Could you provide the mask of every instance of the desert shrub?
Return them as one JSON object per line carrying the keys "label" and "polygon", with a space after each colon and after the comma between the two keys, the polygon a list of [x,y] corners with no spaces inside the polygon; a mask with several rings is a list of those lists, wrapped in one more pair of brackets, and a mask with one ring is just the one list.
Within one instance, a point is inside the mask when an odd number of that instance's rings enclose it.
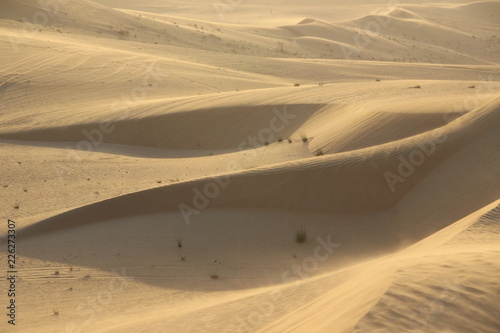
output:
{"label": "desert shrub", "polygon": [[128,37],[130,34],[130,32],[128,30],[124,29],[120,29],[118,32],[118,34],[124,37]]}
{"label": "desert shrub", "polygon": [[307,239],[307,232],[305,228],[301,228],[295,232],[295,241],[298,243],[304,243]]}

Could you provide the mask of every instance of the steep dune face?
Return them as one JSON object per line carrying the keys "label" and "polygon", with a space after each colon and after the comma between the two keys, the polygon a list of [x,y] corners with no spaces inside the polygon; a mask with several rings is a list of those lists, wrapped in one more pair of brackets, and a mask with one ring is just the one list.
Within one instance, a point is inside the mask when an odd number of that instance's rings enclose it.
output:
{"label": "steep dune face", "polygon": [[[407,251],[402,251],[391,257],[357,267],[358,275],[347,282],[325,291],[324,296],[302,306],[300,310],[260,329],[259,332],[304,332],[309,327],[317,327],[319,332],[383,332],[394,331],[415,332],[438,331],[451,329],[457,332],[495,332],[499,326],[497,318],[498,310],[494,302],[498,295],[498,283],[496,277],[500,272],[498,264],[498,232],[491,234],[492,228],[498,229],[498,200],[484,207],[433,236],[418,243]],[[353,304],[345,300],[350,297],[354,299],[357,294],[349,294],[350,284],[355,278],[363,290],[364,298],[355,300],[357,307],[349,307]],[[468,311],[473,311],[477,316],[470,317]],[[413,252],[418,246],[419,252]]]}
{"label": "steep dune face", "polygon": [[[264,208],[286,210],[324,212],[343,214],[364,214],[391,208],[434,172],[443,173],[438,167],[459,152],[475,146],[495,153],[494,142],[499,124],[499,101],[495,100],[441,128],[399,141],[347,153],[309,159],[289,165],[278,165],[250,172],[197,180],[132,194],[83,207],[41,222],[41,226],[60,229],[122,217],[180,210],[190,216],[197,200],[194,188],[209,193],[201,196],[215,196],[209,203],[209,208]],[[492,181],[498,176],[497,161],[482,171],[482,176]],[[495,186],[484,193],[486,201],[499,192]],[[468,164],[466,155],[461,157],[460,164]],[[41,232],[39,228],[34,225],[31,234]],[[421,226],[423,235],[428,232],[425,226]],[[259,192],[266,195],[254,195]],[[425,196],[425,192],[417,195]],[[411,226],[413,221],[407,221]]]}
{"label": "steep dune face", "polygon": [[[498,320],[499,311],[495,301],[500,295],[498,280],[500,272],[498,264],[498,233],[499,205],[493,204],[479,217],[472,216],[449,227],[428,240],[416,245],[421,250],[429,246],[433,249],[424,256],[420,253],[409,258],[401,257],[399,270],[394,276],[391,285],[378,302],[357,324],[351,332],[384,332],[388,330],[397,330],[411,332],[451,330],[455,332],[496,332],[500,327]],[[437,236],[446,237],[447,241],[439,245]],[[476,314],[472,317],[468,317],[471,311]],[[389,312],[385,309],[393,309]]]}
{"label": "steep dune face", "polygon": [[[42,138],[46,141],[82,141],[92,139],[100,142],[171,149],[229,149],[238,150],[253,148],[278,140],[278,136],[283,139],[288,137],[296,131],[307,119],[324,106],[311,104],[300,105],[266,105],[249,107],[239,105],[232,107],[193,110],[176,112],[169,109],[162,115],[110,122],[104,126],[104,132],[94,130],[103,127],[98,123],[93,123],[40,130],[1,134],[2,138],[35,141],[36,138]],[[257,135],[261,129],[268,129],[261,135]],[[208,128],[204,125],[208,123],[214,124]],[[93,131],[87,130],[94,127]]]}

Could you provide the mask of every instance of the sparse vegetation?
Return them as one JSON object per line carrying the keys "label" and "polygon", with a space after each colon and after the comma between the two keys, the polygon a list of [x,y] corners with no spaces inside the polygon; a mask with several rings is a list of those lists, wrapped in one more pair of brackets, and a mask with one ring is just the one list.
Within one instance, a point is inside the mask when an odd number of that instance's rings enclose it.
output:
{"label": "sparse vegetation", "polygon": [[415,85],[417,86],[409,87],[411,89],[419,89],[422,87],[419,85]]}
{"label": "sparse vegetation", "polygon": [[290,145],[292,143],[292,139],[290,138],[287,139],[287,140]]}
{"label": "sparse vegetation", "polygon": [[467,88],[473,89],[476,87],[473,85],[472,85]]}
{"label": "sparse vegetation", "polygon": [[279,51],[285,53],[284,46],[284,42],[278,41],[280,42],[277,42],[280,48]]}
{"label": "sparse vegetation", "polygon": [[299,87],[300,85],[300,83],[295,83],[294,85],[295,87]]}
{"label": "sparse vegetation", "polygon": [[265,143],[265,146],[267,146],[269,145],[269,141],[265,141],[264,145]]}
{"label": "sparse vegetation", "polygon": [[279,137],[277,141],[279,142],[277,143],[281,143],[283,140],[283,138]]}
{"label": "sparse vegetation", "polygon": [[128,37],[130,33],[128,30],[124,29],[120,29],[118,32],[121,36]]}
{"label": "sparse vegetation", "polygon": [[219,277],[218,273],[216,272],[218,271],[216,271],[209,276],[213,279],[218,279]]}
{"label": "sparse vegetation", "polygon": [[320,149],[315,153],[315,156],[320,156],[324,155],[323,151]]}
{"label": "sparse vegetation", "polygon": [[181,261],[185,261],[186,259],[186,257],[184,255],[180,254],[179,255],[179,256],[181,260]]}
{"label": "sparse vegetation", "polygon": [[307,232],[305,228],[303,227],[295,232],[295,241],[298,243],[304,243],[307,239]]}
{"label": "sparse vegetation", "polygon": [[57,316],[59,315],[59,311],[57,310],[53,310],[54,315]]}
{"label": "sparse vegetation", "polygon": [[309,138],[304,134],[302,134],[301,137],[302,142],[305,143],[309,141]]}
{"label": "sparse vegetation", "polygon": [[54,275],[57,276],[59,276],[60,272],[59,271],[55,271]]}
{"label": "sparse vegetation", "polygon": [[176,241],[177,245],[178,248],[182,248],[183,243],[182,239],[178,238]]}
{"label": "sparse vegetation", "polygon": [[17,204],[14,204],[13,208],[17,210],[20,208],[19,204],[15,203]]}

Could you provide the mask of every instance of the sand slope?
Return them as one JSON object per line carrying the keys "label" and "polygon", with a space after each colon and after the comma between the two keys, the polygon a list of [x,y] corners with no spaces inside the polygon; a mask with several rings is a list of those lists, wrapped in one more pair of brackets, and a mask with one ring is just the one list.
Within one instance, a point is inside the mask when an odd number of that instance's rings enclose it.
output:
{"label": "sand slope", "polygon": [[[416,0],[388,6],[359,0],[349,5],[338,1],[319,1],[311,6],[295,1],[214,4],[209,1],[70,1],[49,5],[43,1],[11,0],[0,3],[0,218],[16,220],[18,235],[18,323],[15,328],[0,322],[0,332],[465,332],[496,332],[500,331],[499,282],[500,107],[498,1],[423,4]],[[6,223],[0,225],[0,262],[8,262],[5,246]],[[307,242],[295,243],[295,232],[307,229]],[[0,290],[7,290],[6,280],[1,280]]]}

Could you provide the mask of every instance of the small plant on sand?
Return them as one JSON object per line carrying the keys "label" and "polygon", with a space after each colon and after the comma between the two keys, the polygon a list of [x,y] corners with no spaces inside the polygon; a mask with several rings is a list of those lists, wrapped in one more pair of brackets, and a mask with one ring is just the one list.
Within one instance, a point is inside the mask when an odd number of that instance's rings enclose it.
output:
{"label": "small plant on sand", "polygon": [[320,156],[324,155],[323,151],[321,149],[319,150],[315,153],[315,156]]}
{"label": "small plant on sand", "polygon": [[300,85],[300,83],[295,83],[294,85],[295,87],[299,87]]}
{"label": "small plant on sand", "polygon": [[306,227],[302,227],[302,228],[296,231],[295,234],[295,241],[298,243],[304,243],[307,239],[307,232],[305,228]]}
{"label": "small plant on sand", "polygon": [[265,146],[267,146],[269,145],[269,141],[265,141],[264,145],[265,143]]}
{"label": "small plant on sand", "polygon": [[19,204],[15,203],[17,204],[14,204],[13,208],[17,210],[20,208]]}
{"label": "small plant on sand", "polygon": [[309,142],[308,141],[309,139],[305,134],[301,134],[301,139],[303,143]]}
{"label": "small plant on sand", "polygon": [[178,248],[182,248],[183,241],[181,241],[183,240],[179,238],[176,240],[177,246]]}
{"label": "small plant on sand", "polygon": [[210,274],[211,279],[218,279],[219,277],[218,272],[217,274],[217,269],[214,273]]}
{"label": "small plant on sand", "polygon": [[292,143],[292,139],[290,138],[287,139],[287,140],[290,145]]}
{"label": "small plant on sand", "polygon": [[279,137],[277,141],[279,142],[277,143],[281,143],[283,140],[283,138]]}
{"label": "small plant on sand", "polygon": [[53,310],[54,316],[58,316],[59,315],[59,311],[57,310]]}
{"label": "small plant on sand", "polygon": [[278,41],[280,42],[277,42],[280,48],[279,51],[285,53],[284,46],[284,42]]}
{"label": "small plant on sand", "polygon": [[186,259],[186,257],[184,255],[180,254],[179,254],[181,261],[185,261]]}
{"label": "small plant on sand", "polygon": [[118,32],[121,36],[128,37],[130,33],[130,31],[124,29],[120,29]]}
{"label": "small plant on sand", "polygon": [[417,86],[408,87],[411,89],[419,89],[422,87],[419,85],[415,85]]}

